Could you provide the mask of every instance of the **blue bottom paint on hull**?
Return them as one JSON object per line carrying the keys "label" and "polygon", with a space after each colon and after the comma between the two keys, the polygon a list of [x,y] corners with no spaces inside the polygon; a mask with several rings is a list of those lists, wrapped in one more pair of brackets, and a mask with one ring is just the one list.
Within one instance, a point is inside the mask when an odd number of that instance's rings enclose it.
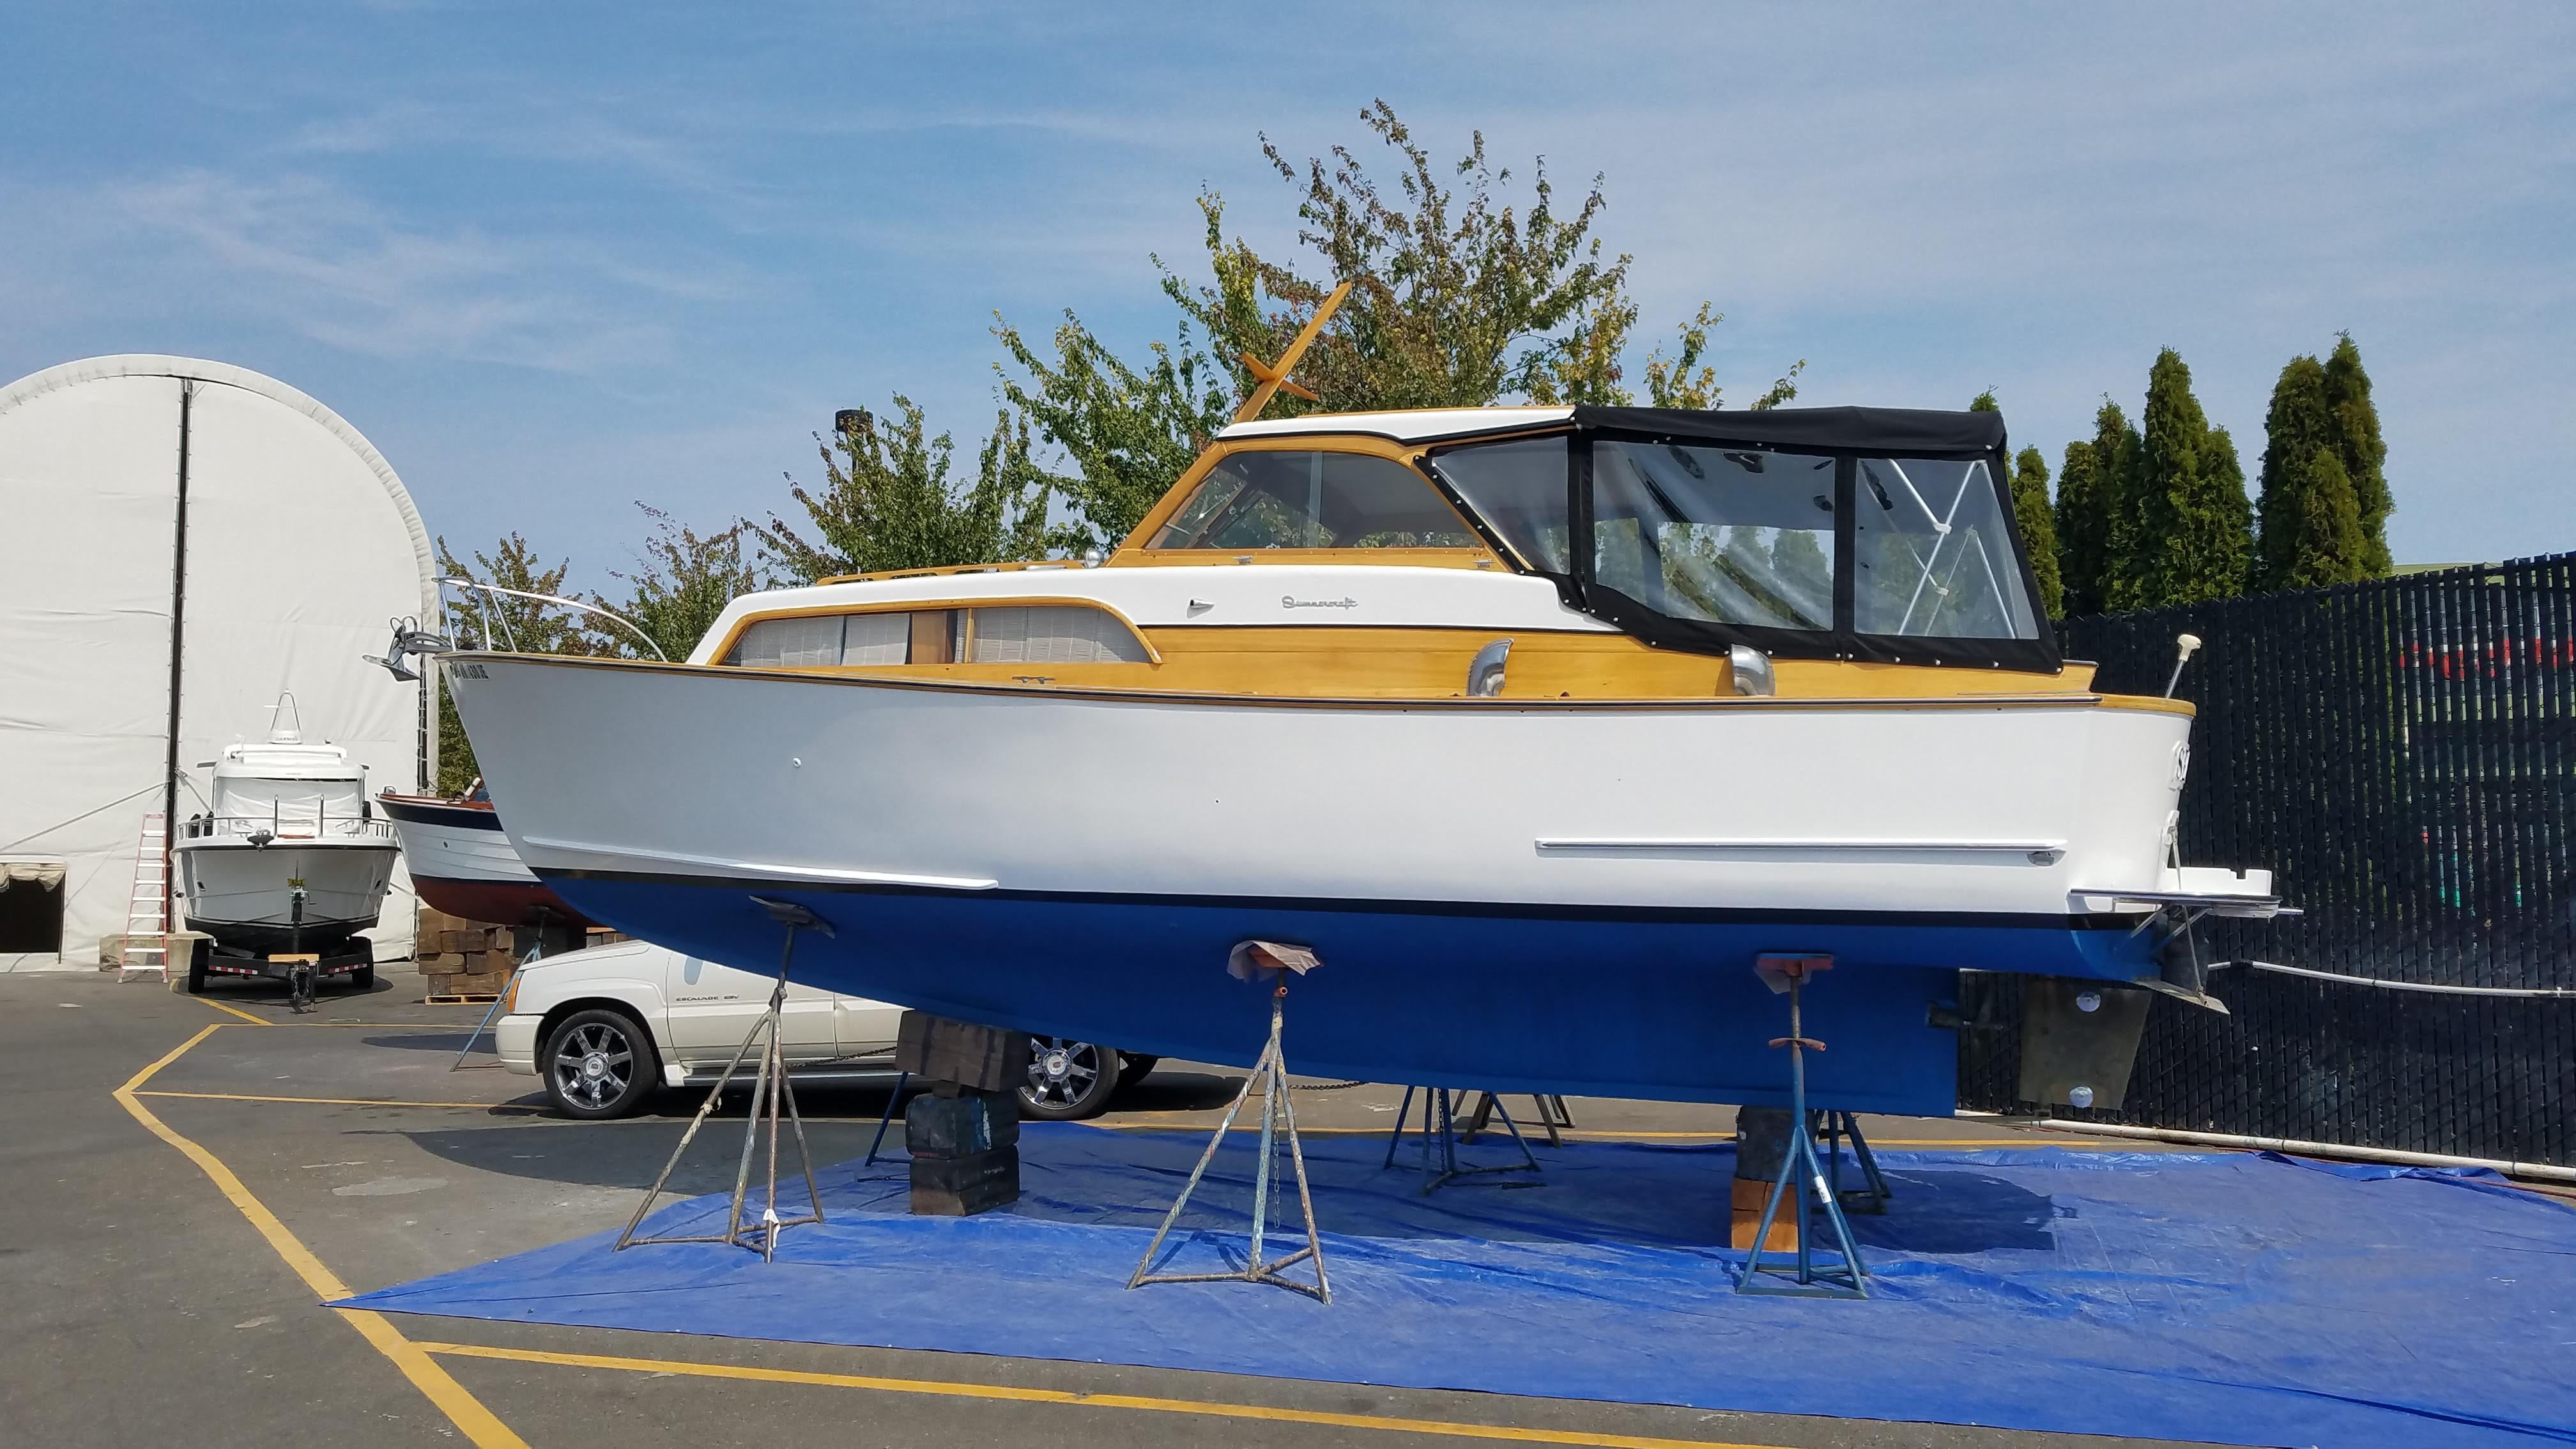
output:
{"label": "blue bottom paint on hull", "polygon": [[1732,919],[1703,913],[1501,912],[1309,903],[1213,902],[888,890],[549,875],[549,882],[581,912],[673,950],[763,973],[775,971],[783,935],[753,895],[797,901],[831,924],[838,934],[799,933],[793,977],[803,984],[1009,1028],[1103,1041],[1127,1051],[1248,1067],[1267,1035],[1266,993],[1225,973],[1227,951],[1248,937],[1310,944],[1324,965],[1290,986],[1286,1042],[1291,1069],[1304,1074],[1507,1091],[1786,1105],[1788,1063],[1768,1042],[1787,1033],[1786,1004],[1751,969],[1759,952],[1820,952],[1838,965],[1805,992],[1806,1032],[1830,1048],[1809,1058],[1810,1102],[1820,1108],[1942,1116],[1955,1110],[1956,1032],[1930,1023],[1932,1009],[1953,1002],[1959,966],[2127,980],[2144,969],[2129,933],[2040,922]]}

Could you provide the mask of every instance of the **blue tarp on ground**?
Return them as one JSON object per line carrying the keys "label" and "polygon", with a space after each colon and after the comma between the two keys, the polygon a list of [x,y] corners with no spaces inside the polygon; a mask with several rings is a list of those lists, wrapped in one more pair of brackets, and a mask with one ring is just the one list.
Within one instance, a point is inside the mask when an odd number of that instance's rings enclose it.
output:
{"label": "blue tarp on ground", "polygon": [[[2346,1166],[2262,1156],[2015,1149],[1881,1153],[1898,1195],[1888,1217],[1853,1219],[1875,1274],[1870,1302],[1752,1299],[1731,1292],[1738,1255],[1724,1249],[1732,1148],[1586,1143],[1543,1149],[1543,1187],[1455,1186],[1423,1198],[1409,1169],[1381,1170],[1381,1138],[1307,1137],[1334,1302],[1242,1283],[1123,1287],[1205,1138],[1030,1123],[1023,1133],[1024,1200],[971,1220],[908,1217],[903,1162],[822,1174],[828,1224],[788,1230],[774,1263],[719,1245],[655,1245],[611,1254],[606,1233],[348,1299],[348,1306],[473,1318],[1117,1363],[1356,1383],[2267,1445],[2426,1446],[2576,1440],[2576,1211],[2480,1174]],[[1161,1266],[1175,1272],[1241,1263],[1254,1139],[1240,1132],[1221,1154]],[[720,1230],[725,1199],[709,1196],[657,1212],[648,1232]],[[1487,1140],[1469,1151],[1488,1162],[1510,1151]]]}

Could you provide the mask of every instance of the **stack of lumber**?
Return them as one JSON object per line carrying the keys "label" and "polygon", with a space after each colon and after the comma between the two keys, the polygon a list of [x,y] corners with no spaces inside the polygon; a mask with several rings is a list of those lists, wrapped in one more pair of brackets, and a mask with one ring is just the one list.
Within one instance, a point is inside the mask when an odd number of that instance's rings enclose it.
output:
{"label": "stack of lumber", "polygon": [[416,932],[415,960],[430,998],[491,997],[501,992],[515,961],[511,927],[470,921],[424,906],[420,908]]}

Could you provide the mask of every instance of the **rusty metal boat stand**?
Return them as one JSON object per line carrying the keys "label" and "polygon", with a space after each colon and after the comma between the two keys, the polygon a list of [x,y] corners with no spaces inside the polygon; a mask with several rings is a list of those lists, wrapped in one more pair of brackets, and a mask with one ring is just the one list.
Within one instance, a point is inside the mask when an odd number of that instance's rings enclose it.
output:
{"label": "rusty metal boat stand", "polygon": [[567,953],[580,947],[583,931],[579,925],[558,925],[551,909],[541,904],[534,907],[534,926],[516,928],[513,933],[513,947],[525,940],[525,948],[514,956],[511,969],[499,991],[447,1070],[500,1070],[503,1064],[497,1060],[469,1065],[468,1059],[480,1041],[514,999],[513,993],[521,974],[547,955]]}
{"label": "rusty metal boat stand", "polygon": [[[1301,975],[1321,963],[1307,947],[1262,941],[1244,941],[1229,954],[1228,972],[1245,980],[1271,979],[1269,1038],[1240,1092],[1225,1114],[1130,1279],[1129,1290],[1149,1284],[1236,1281],[1266,1283],[1311,1296],[1329,1306],[1330,1291],[1311,1192],[1294,1119],[1293,1100],[1282,1051],[1284,1003],[1291,974]],[[1184,1274],[1150,1272],[1166,1240],[1258,1083],[1263,1088],[1264,1102],[1254,1189],[1250,1248],[1240,1271]],[[1283,1137],[1294,1176],[1307,1246],[1274,1260],[1264,1257],[1279,1138]],[[1312,1260],[1315,1278],[1310,1284],[1284,1275],[1283,1270],[1303,1260]]]}
{"label": "rusty metal boat stand", "polygon": [[[611,1251],[647,1244],[717,1242],[759,1252],[766,1262],[773,1258],[779,1234],[789,1227],[824,1222],[810,1153],[786,1069],[782,1032],[783,1006],[797,932],[801,929],[836,935],[830,924],[801,905],[755,896],[750,898],[786,929],[779,972],[766,1012],[754,1023]],[[636,1232],[711,1113],[756,1041],[762,1044],[726,1226],[722,1233],[638,1237]],[[792,1132],[808,1195],[809,1211],[783,1219],[778,1212],[778,1141],[782,1110]],[[758,1223],[745,1224],[753,1158],[765,1132],[767,1149],[766,1201]]]}
{"label": "rusty metal boat stand", "polygon": [[[1786,993],[1789,1003],[1789,1034],[1768,1044],[1788,1050],[1791,1064],[1790,1132],[1783,1159],[1736,1287],[1738,1294],[1838,1298],[1868,1298],[1867,1271],[1851,1234],[1837,1187],[1818,1155],[1806,1101],[1805,1051],[1824,1051],[1826,1044],[1803,1035],[1802,988],[1815,976],[1833,965],[1830,955],[1767,954],[1756,957],[1756,970],[1775,993]],[[1795,1249],[1790,1261],[1770,1260],[1767,1244],[1785,1201],[1792,1215]],[[1821,1264],[1811,1238],[1818,1215],[1830,1226],[1834,1241],[1825,1250],[1839,1253],[1840,1264]]]}

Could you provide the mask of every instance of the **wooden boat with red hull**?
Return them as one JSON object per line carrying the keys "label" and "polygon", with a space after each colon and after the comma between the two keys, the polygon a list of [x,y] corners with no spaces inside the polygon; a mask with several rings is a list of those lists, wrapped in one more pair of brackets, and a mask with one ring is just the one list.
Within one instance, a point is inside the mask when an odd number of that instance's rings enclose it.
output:
{"label": "wooden boat with red hull", "polygon": [[502,925],[590,926],[594,924],[529,871],[503,831],[491,801],[479,789],[464,801],[382,792],[376,802],[400,840],[417,896],[432,908],[463,919]]}

